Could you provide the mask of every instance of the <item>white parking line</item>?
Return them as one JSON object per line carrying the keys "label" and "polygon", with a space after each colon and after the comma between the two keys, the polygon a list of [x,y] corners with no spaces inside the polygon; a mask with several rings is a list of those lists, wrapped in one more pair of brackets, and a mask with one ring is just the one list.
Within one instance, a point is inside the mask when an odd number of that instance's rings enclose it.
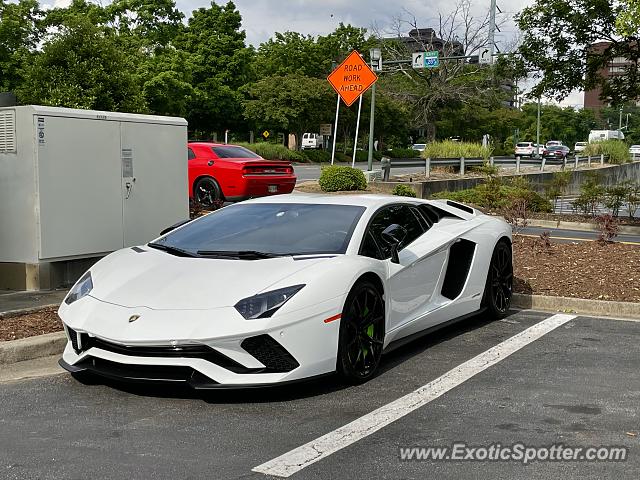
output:
{"label": "white parking line", "polygon": [[288,477],[308,466],[366,437],[437,398],[479,373],[496,364],[510,355],[576,317],[576,315],[556,314],[523,331],[456,367],[438,378],[410,393],[310,442],[256,467],[251,471],[281,477]]}

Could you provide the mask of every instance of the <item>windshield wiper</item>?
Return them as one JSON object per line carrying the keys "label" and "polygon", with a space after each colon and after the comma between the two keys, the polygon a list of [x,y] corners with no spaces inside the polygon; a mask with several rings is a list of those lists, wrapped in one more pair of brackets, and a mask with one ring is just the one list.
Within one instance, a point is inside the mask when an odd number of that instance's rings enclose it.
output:
{"label": "windshield wiper", "polygon": [[231,251],[200,250],[198,250],[197,253],[198,255],[208,257],[227,257],[250,260],[251,259],[262,259],[275,258],[285,256],[289,254],[279,254],[275,253],[263,252],[253,250]]}
{"label": "windshield wiper", "polygon": [[195,253],[172,246],[153,242],[146,244],[150,247],[161,250],[173,255],[183,257],[198,257],[201,256]]}

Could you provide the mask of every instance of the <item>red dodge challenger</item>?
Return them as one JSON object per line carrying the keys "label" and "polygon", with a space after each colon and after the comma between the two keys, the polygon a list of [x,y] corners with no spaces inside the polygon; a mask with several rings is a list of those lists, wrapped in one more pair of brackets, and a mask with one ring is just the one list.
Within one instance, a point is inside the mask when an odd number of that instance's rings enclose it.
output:
{"label": "red dodge challenger", "polygon": [[203,142],[190,142],[188,145],[190,197],[205,206],[212,206],[216,200],[237,201],[255,197],[286,193],[291,193],[296,183],[296,177],[290,161],[269,161],[241,146]]}

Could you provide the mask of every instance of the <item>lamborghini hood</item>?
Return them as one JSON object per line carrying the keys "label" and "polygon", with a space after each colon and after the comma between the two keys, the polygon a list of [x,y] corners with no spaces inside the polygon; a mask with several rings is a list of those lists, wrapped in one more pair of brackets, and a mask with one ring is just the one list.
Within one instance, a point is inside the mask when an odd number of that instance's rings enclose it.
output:
{"label": "lamborghini hood", "polygon": [[245,260],[179,257],[144,246],[139,249],[123,249],[108,256],[96,264],[91,270],[94,287],[90,295],[99,300],[127,307],[146,307],[159,310],[190,309],[208,309],[232,306],[242,299],[270,289],[272,285],[285,286],[278,283],[320,262],[327,261],[330,257],[315,257],[310,259],[286,257],[258,260]]}

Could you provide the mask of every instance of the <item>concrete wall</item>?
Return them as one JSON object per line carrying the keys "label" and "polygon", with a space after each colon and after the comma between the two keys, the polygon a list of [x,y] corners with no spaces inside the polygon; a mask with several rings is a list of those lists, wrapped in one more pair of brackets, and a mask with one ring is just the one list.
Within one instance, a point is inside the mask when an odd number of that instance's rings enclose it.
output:
{"label": "concrete wall", "polygon": [[[606,165],[596,168],[572,171],[572,179],[567,189],[567,195],[576,195],[580,193],[580,187],[587,178],[587,172],[595,172],[599,173],[601,185],[614,185],[629,180],[640,183],[640,161],[620,165]],[[407,183],[408,182],[376,182],[377,186],[391,194],[394,187],[399,184],[407,185],[414,189],[418,197],[429,198],[432,194],[444,191],[457,191],[472,188],[484,182],[484,178],[466,178]],[[535,191],[544,194],[545,185],[553,179],[553,172],[545,172],[543,173],[530,173],[522,174],[531,184]],[[503,180],[507,181],[517,175],[504,175]]]}

